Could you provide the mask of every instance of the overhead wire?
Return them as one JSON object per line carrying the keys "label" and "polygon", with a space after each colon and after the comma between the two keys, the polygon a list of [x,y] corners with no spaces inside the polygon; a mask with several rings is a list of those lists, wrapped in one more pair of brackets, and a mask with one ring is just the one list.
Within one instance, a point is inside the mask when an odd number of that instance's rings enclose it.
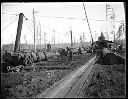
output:
{"label": "overhead wire", "polygon": [[[9,21],[7,20],[14,18],[12,17],[16,17],[14,16],[11,17],[7,19],[2,21],[4,22]],[[17,16],[17,15],[16,14],[16,16]]]}
{"label": "overhead wire", "polygon": [[30,31],[33,33],[34,33],[30,28],[25,20],[25,23]]}
{"label": "overhead wire", "polygon": [[33,22],[34,21],[29,19],[29,22],[27,22],[30,26]]}
{"label": "overhead wire", "polygon": [[31,19],[30,19],[26,20],[26,22],[30,27],[33,22]]}
{"label": "overhead wire", "polygon": [[[62,32],[55,31],[54,28],[47,24],[48,27],[45,26],[47,25],[43,25],[43,26],[52,31],[54,30],[55,32],[60,33]],[[43,22],[44,23],[46,24],[47,23]],[[49,27],[51,28],[48,28]]]}
{"label": "overhead wire", "polygon": [[[50,16],[40,16],[42,17],[46,17],[57,18],[61,18],[70,19],[83,20],[88,20],[86,19],[77,18],[67,17],[62,17]],[[91,19],[87,19],[90,20],[101,21],[105,21],[107,20],[103,20]],[[120,21],[113,21],[116,22],[122,22]]]}
{"label": "overhead wire", "polygon": [[48,17],[57,18],[61,18],[72,19],[83,20],[78,18],[73,18],[69,17],[71,18],[67,17],[62,17],[50,16],[40,16],[43,17]]}
{"label": "overhead wire", "polygon": [[66,36],[68,35],[62,34],[62,33],[50,28],[45,26],[44,24],[43,26],[48,29],[57,33],[61,33],[59,34]]}
{"label": "overhead wire", "polygon": [[[67,33],[71,34],[68,32],[67,31],[65,35],[65,32],[64,34],[61,32],[59,32],[55,30],[54,29],[54,28],[47,24],[48,27],[45,26],[47,25],[43,25],[43,26],[52,31],[54,30],[54,33],[55,32],[59,33],[65,36],[69,36],[68,35]],[[46,24],[47,23],[43,22],[44,23]],[[49,27],[51,28],[48,28]]]}
{"label": "overhead wire", "polygon": [[[87,19],[78,18],[68,17],[64,17],[52,16],[40,16],[43,17],[48,17],[55,18],[59,18],[72,19],[81,20],[85,20]],[[107,20],[102,20],[92,19],[88,19],[88,20],[101,21],[105,21]],[[121,21],[115,20],[114,22],[123,22]],[[9,15],[19,15],[17,14],[8,14]],[[7,13],[1,13],[3,14],[7,14]],[[32,14],[33,13],[28,13],[28,14]],[[27,14],[26,14],[26,15],[27,15]]]}
{"label": "overhead wire", "polygon": [[[58,18],[62,18],[69,19],[82,20],[88,20],[86,19],[78,18],[70,17],[66,17],[54,16],[42,16],[40,17],[45,17]],[[87,19],[92,21],[94,20],[95,21],[106,21],[106,18],[105,20],[97,19]],[[121,22],[123,21],[116,20],[113,22]],[[32,14],[34,13],[29,13]]]}
{"label": "overhead wire", "polygon": [[11,21],[7,26],[2,29],[2,31],[6,29],[6,28],[17,20],[17,17],[16,19],[17,15],[14,19],[14,20]]}
{"label": "overhead wire", "polygon": [[[61,18],[72,19],[83,20],[87,20],[85,19],[76,18],[68,17],[63,17],[51,16],[41,16],[44,17],[48,17],[57,18]],[[88,20],[101,21],[105,21],[107,20],[102,20],[92,19],[88,19]],[[19,14],[14,14],[4,13],[0,13],[3,14],[13,15],[17,15]],[[32,13],[23,13],[27,15],[30,14],[34,14]],[[123,22],[121,21],[115,20],[114,22]],[[67,6],[69,5],[65,5],[63,6]]]}
{"label": "overhead wire", "polygon": [[14,14],[4,13],[0,13],[3,14],[13,15],[17,15],[19,14]]}

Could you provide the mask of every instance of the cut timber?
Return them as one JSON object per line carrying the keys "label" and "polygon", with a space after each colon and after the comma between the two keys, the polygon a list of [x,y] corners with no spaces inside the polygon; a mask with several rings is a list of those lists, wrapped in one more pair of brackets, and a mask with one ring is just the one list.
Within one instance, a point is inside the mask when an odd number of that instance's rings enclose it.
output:
{"label": "cut timber", "polygon": [[78,98],[79,95],[82,88],[85,83],[86,85],[86,81],[88,77],[88,74],[89,76],[91,69],[95,66],[93,65],[92,65],[88,67],[85,71],[80,79],[78,79],[78,80],[75,84],[73,88],[69,91],[70,92],[66,94],[64,98]]}
{"label": "cut timber", "polygon": [[37,98],[61,98],[65,97],[65,95],[69,92],[72,87],[74,87],[74,85],[81,77],[85,71],[89,67],[94,64],[97,58],[96,59],[96,55],[93,56],[89,58],[92,58],[84,65],[83,65],[79,68],[72,72],[70,72],[72,73],[68,75],[58,82],[56,83],[44,92],[43,92],[40,94],[35,97]]}

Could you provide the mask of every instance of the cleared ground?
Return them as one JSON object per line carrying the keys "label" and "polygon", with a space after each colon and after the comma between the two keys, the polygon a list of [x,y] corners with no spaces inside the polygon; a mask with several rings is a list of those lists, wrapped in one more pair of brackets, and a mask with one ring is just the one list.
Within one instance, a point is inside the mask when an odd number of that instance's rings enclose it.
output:
{"label": "cleared ground", "polygon": [[126,96],[126,77],[125,73],[126,75],[125,66],[123,65],[103,65],[95,64],[94,68],[91,71],[85,84],[84,84],[78,97],[81,98],[125,98]]}
{"label": "cleared ground", "polygon": [[[3,97],[9,98],[12,97],[18,98],[20,97],[24,98],[28,97],[30,98],[34,97],[41,98],[47,97],[56,98],[125,98],[126,96],[126,69],[125,65],[121,64],[115,65],[104,65],[96,64],[92,63],[95,61],[90,61],[96,55],[86,54],[84,55],[75,55],[72,61],[68,63],[68,57],[57,57],[53,59],[51,59],[47,61],[38,63],[31,67],[27,67],[20,73],[2,74],[2,93]],[[90,66],[88,62],[89,60],[91,65]]]}
{"label": "cleared ground", "polygon": [[91,54],[86,54],[82,55],[74,55],[73,60],[70,62],[68,62],[68,56],[62,57],[57,57],[44,62],[45,61],[35,64],[33,65],[35,66],[28,66],[23,69],[20,73],[9,73],[3,74],[1,75],[1,79],[2,97],[4,98],[8,98],[13,97],[18,98],[29,97],[34,97],[38,94],[41,93],[51,86],[56,82],[60,80],[64,77],[70,73],[75,69],[80,67],[80,66],[84,64],[91,58]]}

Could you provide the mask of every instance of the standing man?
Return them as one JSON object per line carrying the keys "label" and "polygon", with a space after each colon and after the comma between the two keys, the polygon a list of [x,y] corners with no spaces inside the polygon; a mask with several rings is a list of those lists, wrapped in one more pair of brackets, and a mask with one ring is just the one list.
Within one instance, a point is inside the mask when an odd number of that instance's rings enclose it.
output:
{"label": "standing man", "polygon": [[112,46],[113,45],[109,44],[109,50],[111,50]]}
{"label": "standing man", "polygon": [[47,50],[50,51],[51,51],[51,47],[50,43],[48,44],[47,45]]}
{"label": "standing man", "polygon": [[78,53],[78,54],[82,54],[81,48],[79,46]]}
{"label": "standing man", "polygon": [[73,55],[72,57],[73,54],[71,49],[69,49],[69,59],[68,60],[69,62],[72,61]]}

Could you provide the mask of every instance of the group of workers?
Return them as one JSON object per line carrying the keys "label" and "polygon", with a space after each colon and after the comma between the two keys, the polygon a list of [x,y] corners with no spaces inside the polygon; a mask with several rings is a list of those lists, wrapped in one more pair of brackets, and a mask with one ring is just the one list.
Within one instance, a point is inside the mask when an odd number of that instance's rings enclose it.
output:
{"label": "group of workers", "polygon": [[[122,51],[122,45],[116,43],[116,44],[114,42],[103,39],[102,40],[102,35],[101,35],[98,40],[97,42],[96,40],[96,42],[92,44],[92,51],[97,54],[98,58],[99,57],[97,61],[97,63],[99,63],[103,65],[111,65],[121,63],[125,62],[121,60],[124,60],[116,56],[113,52],[114,51]],[[114,46],[112,45],[117,45],[115,46]],[[118,45],[118,48],[117,46]]]}
{"label": "group of workers", "polygon": [[117,52],[122,51],[122,45],[121,44],[117,44],[113,45],[115,44],[112,45],[110,42],[110,41],[105,40],[100,42],[99,41],[95,42],[96,43],[92,45],[92,49],[94,53],[97,49],[101,49],[106,48],[109,50],[114,51],[119,51]]}
{"label": "group of workers", "polygon": [[[75,52],[74,52],[72,48],[66,47],[66,49],[63,49],[59,50],[60,55],[63,56],[68,56],[68,60],[69,62],[73,60],[73,54],[77,53]],[[82,54],[81,48],[79,48],[77,52],[78,54]]]}

